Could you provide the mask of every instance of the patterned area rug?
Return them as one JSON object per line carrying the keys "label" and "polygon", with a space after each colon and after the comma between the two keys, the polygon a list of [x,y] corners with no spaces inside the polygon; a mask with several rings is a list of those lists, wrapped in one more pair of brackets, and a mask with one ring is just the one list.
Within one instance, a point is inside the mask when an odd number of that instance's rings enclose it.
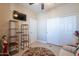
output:
{"label": "patterned area rug", "polygon": [[51,51],[46,48],[40,47],[33,47],[35,48],[30,48],[26,51],[24,52],[22,56],[55,56],[55,54]]}

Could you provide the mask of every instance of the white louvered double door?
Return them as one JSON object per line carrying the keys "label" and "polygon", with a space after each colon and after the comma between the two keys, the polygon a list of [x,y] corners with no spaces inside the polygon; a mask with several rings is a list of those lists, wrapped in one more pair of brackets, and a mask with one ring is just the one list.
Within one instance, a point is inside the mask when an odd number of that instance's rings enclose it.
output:
{"label": "white louvered double door", "polygon": [[66,16],[64,17],[58,17],[47,19],[47,43],[49,43],[57,45],[65,44],[69,44],[73,42],[74,34],[73,34],[76,29],[76,16]]}

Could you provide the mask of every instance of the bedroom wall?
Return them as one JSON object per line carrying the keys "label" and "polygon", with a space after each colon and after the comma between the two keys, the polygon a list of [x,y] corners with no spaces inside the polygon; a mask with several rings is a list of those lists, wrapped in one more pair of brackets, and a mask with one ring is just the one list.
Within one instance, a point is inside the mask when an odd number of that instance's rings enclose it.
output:
{"label": "bedroom wall", "polygon": [[[19,11],[20,12],[26,14],[26,20],[28,21],[19,21],[19,27],[20,29],[20,25],[23,24],[29,24],[29,35],[30,43],[35,42],[37,39],[37,24],[36,26],[37,22],[36,19],[37,21],[37,15],[36,17],[37,14],[30,9],[29,10],[29,6],[28,8],[25,4],[18,3],[20,4],[16,3],[18,4],[11,4],[11,12],[13,12],[13,10]],[[11,16],[11,18],[12,18],[12,17]]]}
{"label": "bedroom wall", "polygon": [[47,14],[44,13],[42,13],[38,15],[37,26],[37,36],[38,34],[37,38],[39,42],[40,41],[45,42],[47,39],[47,20],[46,22],[47,17],[45,15]]}
{"label": "bedroom wall", "polygon": [[[41,14],[38,16],[39,19],[38,20],[39,23],[38,23],[38,26],[40,26],[38,29],[38,31],[40,31],[40,32],[38,32],[38,39],[43,41],[42,38],[45,38],[47,33],[46,31],[47,31],[47,28],[46,27],[47,24],[46,21],[47,21],[47,19],[50,19],[50,18],[55,18],[55,17],[64,17],[64,16],[77,16],[77,21],[79,21],[79,16],[78,15],[79,15],[79,4],[74,4],[74,3],[71,3],[69,4],[67,3],[67,4],[63,4],[51,9],[51,10],[47,11],[45,13],[43,13],[44,16],[41,15]],[[79,25],[79,22],[77,22],[77,30],[79,27],[78,25]],[[44,20],[45,21],[45,24],[44,25],[42,24]],[[45,26],[44,28],[43,26]],[[41,30],[43,30],[41,31]],[[44,35],[42,36],[42,35]],[[39,37],[41,37],[39,38]],[[39,16],[40,16],[40,17]],[[42,23],[41,22],[42,22]],[[41,23],[41,24],[40,24]],[[42,26],[42,27],[41,26]],[[41,35],[41,36],[40,36]],[[45,40],[46,41],[46,40]]]}
{"label": "bedroom wall", "polygon": [[[23,6],[25,5],[18,3],[20,4],[16,3],[17,4],[11,3],[9,4],[5,3],[7,4],[0,3],[0,35],[5,34],[3,33],[8,33],[8,28],[9,22],[8,24],[9,20],[14,20],[16,19],[13,19],[12,14],[14,9],[15,10],[21,12],[27,15],[27,21],[26,22],[20,21],[19,22],[19,27],[20,29],[20,25],[23,23],[26,23],[24,24],[28,23],[29,25],[29,31],[30,43],[34,42],[35,40],[36,42],[37,36],[37,27],[36,23],[37,25],[36,19],[37,21],[36,17],[36,13],[31,10],[26,6]],[[32,21],[34,22],[31,22]],[[32,37],[31,38],[31,36],[32,36]]]}
{"label": "bedroom wall", "polygon": [[68,16],[75,15],[79,15],[79,4],[77,3],[68,3],[70,4],[66,3],[68,4],[64,3],[66,4],[62,4],[57,7],[53,8],[53,9],[48,11],[47,14],[47,15],[49,18],[52,17],[56,17],[59,16],[57,17],[62,16]]}
{"label": "bedroom wall", "polygon": [[10,4],[4,4],[0,3],[0,39],[2,35],[6,33],[7,35],[8,29],[8,22],[10,19]]}

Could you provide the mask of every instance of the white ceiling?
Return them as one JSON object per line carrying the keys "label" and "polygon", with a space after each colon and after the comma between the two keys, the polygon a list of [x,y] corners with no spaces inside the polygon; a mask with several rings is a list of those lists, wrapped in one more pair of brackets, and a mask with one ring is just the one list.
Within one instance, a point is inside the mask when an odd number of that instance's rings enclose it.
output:
{"label": "white ceiling", "polygon": [[60,5],[64,3],[44,3],[44,9],[42,11],[41,7],[41,3],[35,3],[31,5],[28,4],[30,3],[28,3],[23,5],[27,6],[34,11],[38,13],[44,12],[52,9],[59,6]]}

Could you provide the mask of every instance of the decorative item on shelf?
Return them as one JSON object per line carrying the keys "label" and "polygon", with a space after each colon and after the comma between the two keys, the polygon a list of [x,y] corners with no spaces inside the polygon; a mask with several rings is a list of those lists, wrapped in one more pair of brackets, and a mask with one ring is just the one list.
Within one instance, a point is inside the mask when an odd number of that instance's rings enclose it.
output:
{"label": "decorative item on shelf", "polygon": [[78,45],[79,44],[79,31],[75,31],[74,35],[78,38],[77,40],[78,42],[76,44]]}
{"label": "decorative item on shelf", "polygon": [[[8,35],[5,31],[5,33],[1,33],[0,38],[0,56],[8,56],[9,54],[8,45],[9,47],[8,42]],[[3,46],[4,46],[4,47],[3,48]],[[5,50],[5,51],[4,52],[4,50]]]}
{"label": "decorative item on shelf", "polygon": [[13,10],[13,19],[19,20],[22,21],[26,21],[26,14],[19,12],[15,10]]}
{"label": "decorative item on shelf", "polygon": [[3,56],[8,56],[9,54],[9,48],[8,39],[7,35],[3,35],[2,38],[2,52]]}

